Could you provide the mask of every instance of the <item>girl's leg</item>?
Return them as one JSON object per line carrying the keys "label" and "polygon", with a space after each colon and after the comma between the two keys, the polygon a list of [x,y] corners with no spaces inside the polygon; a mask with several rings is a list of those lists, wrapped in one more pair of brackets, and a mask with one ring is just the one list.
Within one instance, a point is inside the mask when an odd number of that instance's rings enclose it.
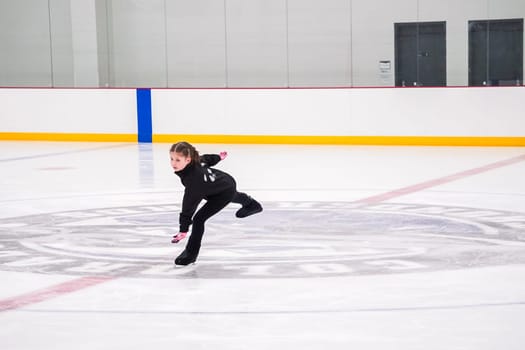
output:
{"label": "girl's leg", "polygon": [[186,246],[185,251],[174,261],[178,265],[186,265],[195,261],[200,251],[201,243],[205,228],[205,222],[211,217],[216,214],[230,203],[234,193],[229,192],[217,196],[209,197],[207,201],[196,213],[193,218],[192,229],[190,237]]}
{"label": "girl's leg", "polygon": [[231,202],[241,204],[242,206],[246,206],[252,199],[251,197],[244,193],[236,191],[234,196]]}
{"label": "girl's leg", "polygon": [[232,200],[233,203],[237,203],[243,206],[236,212],[236,216],[240,218],[246,217],[257,213],[263,210],[261,205],[254,199],[248,195],[244,193],[240,192],[236,192]]}

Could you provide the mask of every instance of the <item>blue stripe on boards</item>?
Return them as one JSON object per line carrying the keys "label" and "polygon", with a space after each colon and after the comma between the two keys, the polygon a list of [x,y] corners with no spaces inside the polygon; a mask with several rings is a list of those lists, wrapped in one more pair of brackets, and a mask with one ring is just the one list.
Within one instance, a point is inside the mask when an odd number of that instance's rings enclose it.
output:
{"label": "blue stripe on boards", "polygon": [[137,111],[138,133],[138,142],[152,142],[152,119],[151,96],[151,89],[136,89],[137,105]]}

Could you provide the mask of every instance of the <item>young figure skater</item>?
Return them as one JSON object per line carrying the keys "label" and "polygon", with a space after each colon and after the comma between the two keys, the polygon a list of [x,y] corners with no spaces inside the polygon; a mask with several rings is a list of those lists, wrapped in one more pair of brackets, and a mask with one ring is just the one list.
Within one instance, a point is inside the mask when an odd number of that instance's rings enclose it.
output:
{"label": "young figure skater", "polygon": [[[227,156],[227,152],[221,152],[220,155],[212,154],[199,155],[198,151],[190,144],[186,142],[179,142],[172,145],[170,149],[171,166],[179,177],[185,189],[182,204],[182,208],[179,218],[179,233],[173,237],[172,243],[177,243],[186,237],[190,225],[192,225],[192,231],[184,251],[175,259],[175,265],[187,265],[195,262],[199,253],[206,221],[225,207],[231,202],[243,205],[236,213],[237,217],[242,218],[262,211],[262,205],[246,194],[236,190],[236,182],[232,176],[222,171],[211,168]],[[195,213],[198,206],[202,200],[206,200],[205,204]]]}

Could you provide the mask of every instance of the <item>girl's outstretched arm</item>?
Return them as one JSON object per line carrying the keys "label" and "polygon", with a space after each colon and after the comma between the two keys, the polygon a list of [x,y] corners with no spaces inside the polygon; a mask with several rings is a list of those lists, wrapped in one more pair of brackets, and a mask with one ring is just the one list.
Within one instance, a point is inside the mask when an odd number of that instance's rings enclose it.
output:
{"label": "girl's outstretched arm", "polygon": [[215,165],[222,160],[226,158],[227,154],[227,152],[223,151],[224,152],[220,152],[220,154],[205,154],[200,156],[200,162],[210,167]]}

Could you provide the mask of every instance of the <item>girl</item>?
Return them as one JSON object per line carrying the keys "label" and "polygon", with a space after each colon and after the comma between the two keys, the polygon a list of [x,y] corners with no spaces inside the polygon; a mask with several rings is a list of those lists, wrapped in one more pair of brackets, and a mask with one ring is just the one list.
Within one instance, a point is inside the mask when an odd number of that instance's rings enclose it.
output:
{"label": "girl", "polygon": [[[235,179],[230,175],[212,167],[227,156],[227,152],[222,152],[218,155],[214,154],[199,155],[198,151],[190,144],[186,142],[179,142],[172,145],[170,149],[171,166],[179,177],[185,188],[182,204],[182,208],[179,218],[179,233],[173,237],[172,243],[177,243],[186,237],[190,225],[193,225],[191,234],[185,249],[175,260],[175,265],[187,265],[196,261],[200,249],[206,221],[225,207],[231,202],[243,205],[236,213],[237,217],[242,218],[263,211],[262,206],[255,200],[245,193],[237,192]],[[198,206],[203,199],[207,202],[195,213]]]}

